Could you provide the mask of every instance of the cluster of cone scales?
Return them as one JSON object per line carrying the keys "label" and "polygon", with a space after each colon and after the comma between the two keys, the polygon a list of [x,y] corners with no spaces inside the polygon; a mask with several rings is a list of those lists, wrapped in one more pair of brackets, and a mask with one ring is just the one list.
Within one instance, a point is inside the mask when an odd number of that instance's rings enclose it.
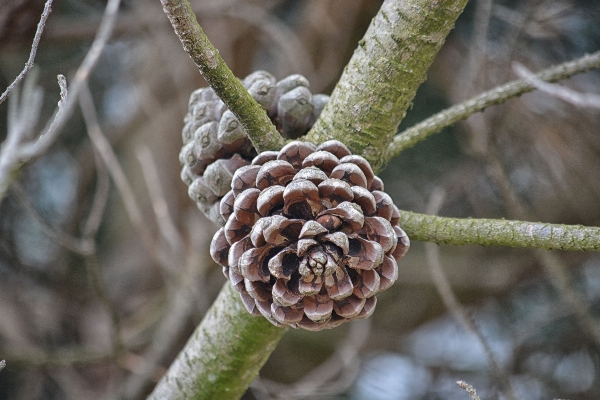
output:
{"label": "cluster of cone scales", "polygon": [[373,172],[367,160],[351,153],[340,141],[329,141],[317,146],[307,142],[293,141],[278,152],[272,151],[258,154],[250,164],[234,170],[230,190],[224,195],[219,206],[220,218],[227,223],[215,234],[211,244],[211,257],[223,267],[224,274],[241,296],[242,301],[250,313],[263,316],[275,325],[314,330],[334,327],[346,321],[365,318],[373,313],[376,303],[376,294],[390,287],[398,276],[397,261],[408,251],[410,241],[404,231],[398,226],[399,212],[392,200],[383,190],[383,183]]}
{"label": "cluster of cone scales", "polygon": [[[182,165],[181,178],[188,186],[188,193],[207,218],[220,225],[224,223],[219,214],[219,201],[230,189],[231,180],[236,169],[249,164],[257,154],[242,125],[236,117],[217,96],[211,88],[201,88],[191,94],[182,132],[183,146],[178,157]],[[256,71],[242,80],[244,86],[265,111],[283,137],[293,139],[305,134],[312,126],[330,97],[319,93],[314,95],[308,90],[309,82],[304,76],[296,74],[277,81],[274,76],[265,71]]]}

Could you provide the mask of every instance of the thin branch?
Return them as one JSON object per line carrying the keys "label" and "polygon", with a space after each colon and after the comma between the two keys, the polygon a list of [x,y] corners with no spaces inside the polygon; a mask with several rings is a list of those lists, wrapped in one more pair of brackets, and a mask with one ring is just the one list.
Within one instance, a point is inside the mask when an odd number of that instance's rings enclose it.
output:
{"label": "thin branch", "polygon": [[591,314],[590,306],[586,301],[576,290],[573,286],[564,263],[555,254],[539,250],[535,253],[547,273],[551,283],[560,296],[562,300],[568,305],[575,315],[576,319],[583,330],[589,334],[598,347],[600,344],[600,322]]}
{"label": "thin branch", "polygon": [[570,250],[591,251],[600,250],[600,227],[590,227],[578,225],[567,225],[509,220],[441,217],[400,210],[400,224],[411,239],[427,242],[434,242],[439,244],[462,245],[474,244],[488,246],[502,246],[532,248],[541,248],[549,250]]}
{"label": "thin branch", "polygon": [[69,118],[76,105],[82,87],[88,80],[99,59],[112,32],[121,0],[108,0],[108,2],[98,31],[89,51],[77,71],[70,85],[69,96],[63,97],[64,77],[58,77],[61,88],[61,102],[59,102],[59,110],[56,114],[54,119],[49,123],[40,137],[36,142],[27,144],[20,152],[21,159],[26,160],[44,154],[56,138],[56,137]]}
{"label": "thin branch", "polygon": [[104,135],[98,123],[92,98],[87,85],[83,85],[80,98],[80,103],[87,129],[88,134],[94,146],[100,155],[110,174],[120,195],[126,210],[126,212],[132,224],[141,238],[144,246],[153,254],[155,249],[154,241],[142,215],[138,204],[130,184],[108,140]]}
{"label": "thin branch", "polygon": [[159,231],[167,243],[168,243],[173,254],[178,254],[182,252],[182,248],[183,240],[177,229],[169,212],[168,206],[164,192],[161,186],[157,167],[150,149],[146,146],[141,146],[136,149],[136,155],[142,167],[142,170],[150,196],[156,220],[158,225]]}
{"label": "thin branch", "polygon": [[[534,90],[535,86],[524,79],[512,81],[476,96],[468,100],[453,106],[436,114],[395,136],[393,141],[386,151],[385,160],[387,161],[419,142],[449,126],[487,108],[491,106],[501,104],[512,98]],[[590,55],[586,55],[582,58],[555,66],[536,74],[536,78],[546,82],[554,82],[568,78],[574,75],[600,67],[600,50]]]}
{"label": "thin branch", "polygon": [[35,35],[33,41],[29,57],[25,64],[24,68],[16,78],[0,96],[0,104],[4,102],[17,85],[22,81],[34,65],[34,62],[41,37],[44,30],[47,19],[50,13],[53,0],[47,0],[39,22],[38,23]]}
{"label": "thin branch", "polygon": [[42,133],[37,140],[30,140],[27,132],[21,130],[18,134],[9,132],[7,139],[0,149],[0,203],[3,200],[9,187],[17,177],[19,170],[23,164],[45,153],[54,142],[60,131],[69,119],[74,108],[82,85],[87,81],[99,58],[111,34],[118,11],[120,0],[108,0],[100,27],[90,49],[76,73],[71,86],[70,95],[67,96],[66,87],[66,80],[63,75],[58,75],[58,81],[61,92],[61,99],[53,117],[47,123]]}
{"label": "thin branch", "polygon": [[576,106],[600,109],[600,95],[589,93],[582,93],[554,84],[547,83],[537,77],[523,65],[517,62],[513,63],[513,69],[517,75],[532,85],[538,90],[572,104]]}
{"label": "thin branch", "polygon": [[456,384],[461,388],[466,390],[471,400],[480,400],[480,398],[477,394],[475,389],[469,384],[463,381],[457,381]]}
{"label": "thin branch", "polygon": [[15,195],[19,203],[23,208],[29,217],[37,223],[43,233],[51,240],[57,244],[69,250],[85,256],[91,254],[94,250],[94,244],[88,240],[74,237],[49,225],[33,206],[28,199],[26,194],[19,184],[14,184],[12,187],[12,191]]}
{"label": "thin branch", "polygon": [[[446,307],[451,313],[455,320],[468,332],[474,335],[482,346],[492,370],[493,374],[502,387],[505,394],[509,399],[516,400],[516,396],[507,376],[501,369],[489,344],[471,316],[465,310],[456,297],[444,272],[440,261],[439,248],[435,243],[425,243],[426,258],[429,266],[432,280]],[[433,190],[426,212],[434,214],[438,212],[442,205],[444,200],[445,194],[442,189]]]}
{"label": "thin branch", "polygon": [[94,238],[99,228],[102,221],[103,214],[107,204],[110,186],[110,182],[107,169],[100,156],[97,150],[94,149],[93,152],[96,169],[96,174],[97,178],[95,193],[87,220],[83,226],[82,232],[85,237]]}
{"label": "thin branch", "polygon": [[240,80],[235,77],[204,33],[193,12],[190,3],[186,0],[161,0],[161,4],[182,44],[184,49],[190,56],[206,80],[215,92],[235,115],[243,125],[255,148],[260,152],[267,150],[279,150],[285,142],[265,112],[251,96],[243,86]]}
{"label": "thin branch", "polygon": [[28,350],[25,352],[17,352],[0,350],[4,357],[13,365],[42,366],[50,367],[61,366],[70,366],[76,364],[91,364],[100,362],[108,359],[113,356],[113,352],[107,352],[87,350],[82,348],[67,348],[51,351]]}
{"label": "thin branch", "polygon": [[277,328],[265,319],[250,315],[246,310],[239,295],[227,281],[219,295],[186,345],[171,365],[167,373],[160,381],[148,399],[157,400],[198,398],[209,399],[239,399],[256,376],[287,329]]}

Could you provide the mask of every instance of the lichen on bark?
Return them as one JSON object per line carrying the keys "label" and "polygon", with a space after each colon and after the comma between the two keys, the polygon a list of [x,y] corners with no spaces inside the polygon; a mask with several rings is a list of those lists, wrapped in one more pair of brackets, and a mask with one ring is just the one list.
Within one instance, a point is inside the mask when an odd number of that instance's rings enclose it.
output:
{"label": "lichen on bark", "polygon": [[377,171],[382,168],[384,160],[383,155],[413,99],[417,89],[426,78],[428,69],[467,2],[466,0],[421,0],[397,1],[388,0],[384,2],[353,55],[321,116],[307,136],[308,140],[317,143],[330,139],[342,140],[356,154],[363,155]]}
{"label": "lichen on bark", "polygon": [[153,400],[178,399],[238,399],[243,395],[285,332],[283,328],[276,327],[263,318],[256,317],[248,314],[238,294],[227,281],[210,309],[185,346],[149,398]]}

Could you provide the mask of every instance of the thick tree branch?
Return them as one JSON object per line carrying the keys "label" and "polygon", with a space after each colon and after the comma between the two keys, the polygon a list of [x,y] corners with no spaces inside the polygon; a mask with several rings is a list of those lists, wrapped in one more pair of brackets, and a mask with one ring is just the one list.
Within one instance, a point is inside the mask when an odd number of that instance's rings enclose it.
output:
{"label": "thick tree branch", "polygon": [[227,66],[217,50],[209,41],[199,24],[188,0],[161,0],[161,4],[182,44],[184,49],[190,56],[208,83],[244,126],[255,148],[260,152],[267,150],[279,150],[285,142],[268,117],[266,113],[247,91]]}
{"label": "thick tree branch", "polygon": [[399,223],[411,239],[416,240],[441,244],[460,245],[475,244],[487,246],[503,246],[529,248],[590,251],[600,250],[600,227],[589,227],[578,225],[567,225],[520,221],[492,219],[452,218],[421,214],[407,211],[400,211],[401,218]]}
{"label": "thick tree branch", "polygon": [[[386,152],[385,159],[387,161],[419,142],[449,126],[487,108],[491,106],[501,104],[510,99],[531,91],[535,89],[535,85],[524,79],[519,79],[504,84],[451,107],[436,114],[397,135]],[[535,75],[536,78],[546,82],[555,82],[592,69],[600,68],[600,51],[581,58],[549,68]]]}
{"label": "thick tree branch", "polygon": [[330,139],[342,140],[355,154],[362,154],[377,171],[384,163],[382,153],[388,146],[413,99],[417,89],[424,80],[428,69],[467,2],[466,0],[442,0],[433,2],[429,0],[386,0],[365,34],[332,94],[330,101],[307,137],[310,141],[318,143]]}
{"label": "thick tree branch", "polygon": [[275,326],[263,318],[258,318],[249,314],[242,303],[238,294],[227,281],[219,295],[186,345],[148,398],[154,400],[179,399],[239,399],[244,393],[274,349],[286,330]]}

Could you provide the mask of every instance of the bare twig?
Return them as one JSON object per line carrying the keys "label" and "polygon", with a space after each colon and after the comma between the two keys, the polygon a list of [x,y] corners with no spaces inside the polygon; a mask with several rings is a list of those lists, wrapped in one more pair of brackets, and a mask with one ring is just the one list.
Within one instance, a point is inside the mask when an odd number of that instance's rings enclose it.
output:
{"label": "bare twig", "polygon": [[149,191],[152,204],[159,230],[164,239],[168,243],[173,254],[180,254],[182,251],[183,240],[169,212],[168,205],[163,190],[161,186],[157,167],[152,154],[147,146],[141,146],[136,149],[136,155],[142,167],[142,171]]}
{"label": "bare twig", "polygon": [[517,75],[525,80],[532,85],[538,90],[572,104],[576,106],[600,109],[600,95],[589,93],[581,93],[555,84],[551,84],[543,81],[521,64],[516,61],[513,65],[513,69]]}
{"label": "bare twig", "polygon": [[94,146],[108,169],[109,173],[113,180],[123,202],[128,216],[132,224],[140,236],[145,247],[153,254],[155,253],[154,239],[150,235],[150,231],[147,227],[130,184],[108,140],[104,135],[98,123],[92,98],[87,85],[83,85],[81,93],[80,103],[89,136]]}
{"label": "bare twig", "polygon": [[27,196],[19,184],[13,184],[12,190],[20,204],[26,212],[39,226],[42,232],[50,239],[61,246],[74,252],[84,255],[90,255],[94,250],[94,244],[88,240],[74,237],[51,226],[40,215],[27,198]]}
{"label": "bare twig", "polygon": [[471,400],[480,400],[480,398],[477,394],[475,389],[469,384],[463,381],[457,381],[456,384],[461,388],[466,390]]}
{"label": "bare twig", "polygon": [[44,30],[47,19],[50,13],[53,0],[47,0],[44,7],[33,41],[29,57],[25,64],[24,68],[16,78],[0,96],[0,104],[4,102],[17,85],[22,81],[34,65],[34,62],[41,37]]}
{"label": "bare twig", "polygon": [[82,86],[87,81],[99,58],[111,34],[118,11],[120,0],[108,0],[100,27],[89,51],[78,69],[72,82],[69,97],[66,91],[66,81],[63,76],[59,75],[58,80],[61,91],[61,98],[53,118],[49,120],[42,133],[37,140],[29,140],[27,132],[21,132],[17,135],[9,133],[6,141],[0,150],[0,202],[4,199],[7,189],[16,178],[19,168],[25,163],[45,153],[54,142],[57,136],[70,117],[75,106]]}
{"label": "bare twig", "polygon": [[[497,380],[501,385],[506,395],[509,399],[516,400],[516,396],[507,376],[502,370],[497,361],[487,340],[472,318],[465,310],[456,297],[452,289],[442,268],[439,256],[439,249],[437,245],[433,243],[425,243],[426,256],[429,266],[432,280],[446,307],[451,313],[454,318],[466,331],[471,333],[477,338],[485,353],[493,373]],[[439,188],[432,193],[426,212],[433,214],[437,213],[443,204],[445,194],[443,190]]]}
{"label": "bare twig", "polygon": [[59,75],[59,84],[61,87],[61,103],[54,119],[49,123],[40,137],[35,143],[30,143],[21,150],[21,157],[25,160],[38,156],[46,152],[55,139],[57,135],[67,121],[75,107],[82,87],[87,81],[91,73],[95,67],[113,30],[114,24],[118,11],[120,0],[108,0],[104,15],[98,31],[89,51],[77,71],[70,85],[69,96],[64,99],[62,95],[65,86]]}
{"label": "bare twig", "polygon": [[75,347],[76,348],[66,348],[52,351],[30,350],[23,352],[4,351],[3,349],[0,351],[7,360],[13,365],[42,366],[70,366],[76,364],[89,364],[101,362],[113,356],[112,352],[93,351]]}
{"label": "bare twig", "polygon": [[[386,151],[385,159],[389,160],[419,142],[449,126],[489,107],[495,105],[501,104],[512,98],[519,96],[536,88],[524,79],[512,81],[476,96],[468,100],[453,106],[436,114],[395,136],[393,141]],[[535,75],[539,79],[548,82],[555,82],[592,69],[600,67],[600,50],[590,55],[549,68]]]}
{"label": "bare twig", "polygon": [[108,198],[110,186],[110,182],[106,167],[96,149],[93,152],[96,169],[97,180],[95,193],[90,212],[86,221],[82,228],[83,235],[91,239],[94,238],[100,226]]}

